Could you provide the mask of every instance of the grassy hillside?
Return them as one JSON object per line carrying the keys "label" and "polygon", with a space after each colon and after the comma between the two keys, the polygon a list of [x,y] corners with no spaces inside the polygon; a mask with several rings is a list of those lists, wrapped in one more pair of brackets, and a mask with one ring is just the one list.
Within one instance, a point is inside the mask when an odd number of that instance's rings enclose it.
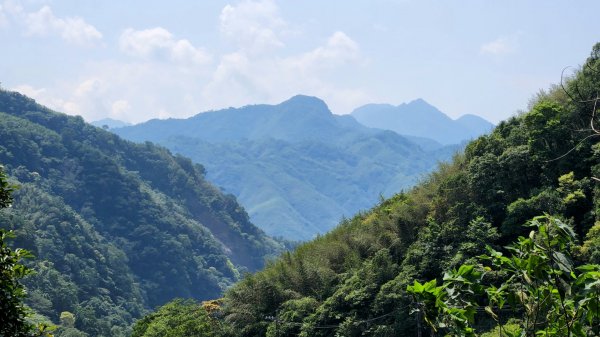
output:
{"label": "grassy hillside", "polygon": [[75,327],[93,336],[113,336],[126,335],[128,326],[145,311],[176,297],[205,299],[217,297],[245,271],[253,271],[262,267],[266,258],[277,254],[282,247],[249,222],[247,214],[231,195],[224,195],[204,179],[204,168],[181,156],[174,156],[167,150],[148,143],[134,144],[99,128],[84,123],[82,119],[54,112],[17,93],[0,91],[0,159],[11,179],[21,187],[14,195],[13,207],[0,213],[0,227],[15,229],[18,237],[17,244],[30,250],[36,257],[33,263],[37,273],[25,281],[30,293],[27,304],[56,323],[62,311],[75,313]]}

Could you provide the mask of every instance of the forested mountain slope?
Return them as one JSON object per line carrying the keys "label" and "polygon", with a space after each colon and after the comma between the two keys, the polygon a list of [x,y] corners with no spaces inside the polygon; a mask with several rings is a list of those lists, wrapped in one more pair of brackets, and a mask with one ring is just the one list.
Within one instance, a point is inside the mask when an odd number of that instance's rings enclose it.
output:
{"label": "forested mountain slope", "polygon": [[253,222],[265,230],[268,234],[293,239],[309,239],[332,228],[344,215],[348,216],[373,206],[382,194],[388,196],[412,185],[426,172],[430,171],[438,161],[448,159],[458,147],[431,146],[426,149],[392,132],[368,128],[359,124],[350,116],[334,116],[323,101],[314,97],[296,96],[278,105],[256,105],[201,113],[188,119],[153,120],[133,126],[111,130],[126,138],[135,141],[149,140],[157,142],[202,164],[207,168],[207,178],[230,193],[235,194],[248,211]]}
{"label": "forested mountain slope", "polygon": [[[571,255],[577,264],[600,263],[600,186],[597,181],[600,174],[599,122],[596,112],[600,87],[600,44],[598,44],[578,73],[564,83],[564,90],[559,86],[538,95],[530,111],[500,123],[491,134],[483,136],[468,144],[464,153],[456,156],[451,163],[443,164],[425,180],[412,189],[382,202],[371,210],[344,221],[333,231],[301,246],[267,266],[264,270],[244,279],[227,292],[220,309],[221,318],[204,327],[218,336],[417,336],[418,316],[410,311],[420,308],[405,291],[416,280],[442,279],[444,272],[486,252],[486,244],[500,249],[520,235],[527,235],[532,230],[526,224],[532,217],[546,213],[557,217],[571,225],[580,241],[558,253],[562,260]],[[151,336],[146,331],[159,321],[154,315],[136,326],[136,336]],[[599,324],[598,315],[591,312],[591,324]],[[476,335],[494,326],[477,326]],[[535,282],[536,273],[523,278],[525,282]],[[204,306],[203,310],[214,313],[215,307]],[[520,316],[521,312],[508,311],[508,315]],[[560,292],[567,288],[563,286],[552,291]],[[509,277],[505,273],[494,277]]]}
{"label": "forested mountain slope", "polygon": [[205,180],[203,167],[151,143],[135,144],[85,122],[80,118],[54,112],[17,93],[0,90],[0,161],[19,188],[14,194],[13,207],[0,213],[0,227],[16,229],[19,246],[29,249],[36,257],[32,264],[37,273],[25,280],[29,290],[28,305],[57,323],[62,311],[74,312],[76,319],[75,327],[93,336],[125,336],[130,324],[146,310],[176,297],[205,299],[217,297],[245,271],[253,271],[262,267],[266,258],[280,253],[282,247],[249,222],[247,214],[231,195],[224,195]]}

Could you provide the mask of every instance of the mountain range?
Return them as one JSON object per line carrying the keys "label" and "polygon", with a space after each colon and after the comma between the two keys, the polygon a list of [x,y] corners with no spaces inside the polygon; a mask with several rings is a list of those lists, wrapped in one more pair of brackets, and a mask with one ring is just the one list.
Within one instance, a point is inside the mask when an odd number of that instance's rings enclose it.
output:
{"label": "mountain range", "polygon": [[344,216],[350,216],[360,210],[368,209],[379,200],[380,196],[387,196],[413,185],[422,175],[435,167],[438,161],[449,159],[459,146],[443,146],[427,139],[409,139],[391,131],[369,128],[359,123],[351,116],[333,115],[323,100],[313,97],[299,95],[277,105],[255,105],[201,113],[187,119],[152,120],[133,126],[114,129],[112,131],[127,139],[139,142],[146,141],[156,142],[205,166],[208,179],[228,192],[234,194],[247,209],[252,221],[271,235],[298,240],[305,240],[328,231]]}
{"label": "mountain range", "polygon": [[492,130],[493,124],[478,116],[467,114],[455,120],[450,118],[442,112],[422,99],[416,100],[396,106],[388,104],[368,104],[355,109],[351,114],[357,121],[369,127],[391,130],[403,135],[432,139],[444,145],[460,143],[475,138]]}

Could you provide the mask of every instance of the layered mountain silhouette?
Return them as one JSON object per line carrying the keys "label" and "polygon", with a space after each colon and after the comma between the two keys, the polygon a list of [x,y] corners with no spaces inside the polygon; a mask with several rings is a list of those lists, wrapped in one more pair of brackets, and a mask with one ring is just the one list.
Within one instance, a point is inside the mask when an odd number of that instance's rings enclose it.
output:
{"label": "layered mountain silhouette", "polygon": [[[145,123],[112,130],[123,137],[137,142],[150,141],[160,143],[175,152],[188,156],[206,167],[208,179],[236,196],[247,209],[252,221],[271,235],[304,240],[333,228],[341,218],[372,207],[382,195],[390,195],[414,184],[422,175],[435,167],[438,161],[448,159],[457,148],[456,146],[444,147],[430,140],[410,140],[391,131],[368,128],[360,124],[351,116],[333,115],[325,103],[318,98],[299,95],[277,105],[255,105],[201,113],[187,119],[152,120]],[[420,146],[419,141],[429,146]]]}
{"label": "layered mountain silhouette", "polygon": [[432,139],[444,145],[460,143],[491,131],[494,125],[480,117],[468,114],[454,120],[450,118],[442,112],[422,99],[416,100],[396,106],[388,104],[368,104],[354,110],[351,114],[358,122],[370,127],[391,130],[403,135],[427,138]]}

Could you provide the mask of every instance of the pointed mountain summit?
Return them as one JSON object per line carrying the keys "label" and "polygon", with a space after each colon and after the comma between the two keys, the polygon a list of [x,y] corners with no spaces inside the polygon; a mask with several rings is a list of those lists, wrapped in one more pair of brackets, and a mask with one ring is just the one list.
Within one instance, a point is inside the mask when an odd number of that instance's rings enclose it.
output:
{"label": "pointed mountain summit", "polygon": [[203,112],[187,119],[152,120],[134,126],[122,128],[115,132],[131,140],[140,141],[150,140],[160,142],[175,136],[186,136],[211,142],[220,141],[259,140],[257,139],[272,138],[286,141],[327,140],[334,139],[347,132],[347,128],[357,128],[368,129],[357,123],[348,123],[346,119],[341,119],[337,116],[332,114],[325,102],[318,98],[309,96],[297,95],[277,105],[250,105],[239,108],[231,108],[220,110]]}
{"label": "pointed mountain summit", "polygon": [[296,95],[278,105],[286,110],[283,111],[294,113],[301,113],[317,115],[322,114],[327,115],[331,115],[331,112],[328,107],[326,103],[321,99],[313,96],[301,95]]}
{"label": "pointed mountain summit", "polygon": [[368,104],[354,110],[351,114],[357,121],[369,127],[392,130],[402,135],[430,138],[442,144],[457,144],[476,137],[491,130],[493,125],[482,118],[472,115],[466,115],[456,120],[450,118],[438,109],[422,99],[416,100],[396,106],[385,104]]}

